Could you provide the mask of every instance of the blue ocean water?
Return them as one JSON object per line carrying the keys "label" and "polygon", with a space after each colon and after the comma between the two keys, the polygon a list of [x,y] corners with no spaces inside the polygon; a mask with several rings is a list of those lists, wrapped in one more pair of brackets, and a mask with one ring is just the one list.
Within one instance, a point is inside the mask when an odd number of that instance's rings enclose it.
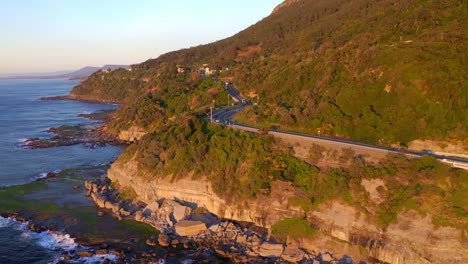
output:
{"label": "blue ocean water", "polygon": [[19,147],[25,139],[37,137],[48,137],[52,134],[43,131],[65,124],[71,125],[94,122],[77,116],[81,113],[91,113],[99,110],[110,109],[115,109],[117,105],[105,104],[95,104],[76,101],[64,100],[53,101],[49,100],[38,100],[42,97],[61,95],[67,95],[78,81],[52,79],[46,80],[35,79],[33,80],[0,80],[0,186],[7,186],[27,183],[36,178],[42,173],[69,168],[75,168],[105,163],[115,159],[121,153],[121,148],[117,146],[109,146],[101,148],[91,149],[81,145],[39,149],[26,149]]}
{"label": "blue ocean water", "polygon": [[[102,164],[115,160],[122,150],[120,146],[109,146],[92,149],[81,145],[58,147],[42,149],[27,149],[20,147],[22,142],[28,138],[51,136],[45,130],[65,124],[71,125],[95,122],[78,116],[81,113],[89,113],[106,109],[114,109],[119,106],[108,104],[95,104],[76,101],[64,100],[51,101],[47,100],[38,100],[42,97],[62,95],[67,95],[77,82],[68,80],[36,80],[0,80],[0,186],[8,186],[29,183],[42,173],[71,168],[76,168]],[[14,220],[0,217],[0,263],[57,263],[59,254],[55,251],[62,249],[69,250],[77,246],[72,239],[66,234],[46,232],[36,233],[27,230],[25,225]],[[82,262],[93,262],[91,259]]]}

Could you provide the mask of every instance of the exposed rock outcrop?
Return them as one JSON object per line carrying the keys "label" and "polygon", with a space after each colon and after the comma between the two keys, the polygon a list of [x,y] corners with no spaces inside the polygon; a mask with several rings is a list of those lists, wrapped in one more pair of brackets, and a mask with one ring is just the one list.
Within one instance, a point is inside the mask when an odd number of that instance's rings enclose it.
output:
{"label": "exposed rock outcrop", "polygon": [[[463,263],[468,261],[468,252],[466,246],[460,242],[461,230],[451,227],[437,227],[432,224],[431,216],[422,217],[412,212],[399,213],[398,222],[384,229],[376,224],[362,212],[351,206],[335,201],[323,204],[318,208],[306,214],[303,209],[291,206],[288,202],[289,198],[294,197],[294,193],[289,193],[286,187],[277,182],[272,184],[272,191],[282,195],[271,195],[267,197],[259,195],[256,200],[246,202],[242,207],[228,204],[221,198],[215,194],[209,181],[204,179],[192,180],[188,178],[172,182],[168,179],[153,178],[149,181],[139,175],[136,164],[132,162],[123,163],[115,162],[108,173],[111,180],[124,188],[133,188],[139,199],[147,203],[162,199],[182,201],[205,208],[219,217],[240,221],[250,222],[268,228],[280,220],[289,217],[302,217],[306,216],[311,223],[324,234],[328,236],[328,241],[347,247],[354,247],[359,252],[359,248],[364,249],[365,255],[374,259],[390,263],[446,263]],[[286,253],[277,246],[262,245],[266,240],[260,236],[252,237],[244,236],[242,232],[228,231],[220,237],[229,237],[228,244],[242,245],[236,249],[217,249],[232,257],[241,247],[244,256],[254,257],[263,256],[281,256],[285,254],[286,258],[293,259],[300,258],[305,251],[295,252],[289,248]],[[320,243],[312,241],[301,243],[296,247],[324,252],[349,253],[336,245],[331,252],[328,246],[318,247]],[[175,215],[179,221],[187,218],[187,211],[183,206],[175,213],[172,205],[172,215],[162,222],[168,223],[165,227],[173,227],[177,222]],[[216,224],[210,223],[207,230],[200,233],[197,238],[210,238],[208,243],[212,243],[213,234],[218,234],[221,227]],[[377,194],[377,187],[382,186],[380,181],[363,182],[367,191],[372,192],[374,203],[378,204],[380,200]],[[354,258],[363,256],[361,252],[356,255],[349,254]]]}
{"label": "exposed rock outcrop", "polygon": [[118,136],[119,139],[123,141],[132,142],[136,140],[138,140],[145,135],[146,135],[147,132],[143,129],[135,126],[131,126],[128,130],[121,131]]}
{"label": "exposed rock outcrop", "polygon": [[197,235],[206,230],[207,229],[205,224],[204,223],[200,221],[183,220],[178,222],[177,222],[175,226],[176,233],[181,236],[190,236]]}
{"label": "exposed rock outcrop", "polygon": [[[115,161],[108,173],[109,177],[113,182],[118,182],[119,186],[132,188],[137,194],[140,199],[146,202],[157,200],[163,198],[175,200],[181,200],[196,204],[221,218],[226,218],[241,221],[251,222],[261,226],[268,227],[282,219],[288,217],[301,217],[305,215],[304,210],[300,207],[295,207],[289,204],[289,198],[294,197],[295,193],[282,190],[280,195],[276,197],[265,197],[260,195],[255,201],[248,201],[244,206],[236,205],[231,205],[214,193],[213,189],[209,181],[205,180],[182,179],[172,183],[169,179],[152,178],[151,181],[147,181],[143,178],[138,176],[137,165],[133,162],[128,162],[124,164]],[[285,186],[279,186],[283,183],[274,183],[272,186],[272,192]]]}
{"label": "exposed rock outcrop", "polygon": [[[226,220],[221,221],[215,216],[200,207],[195,210],[187,210],[187,208],[193,209],[185,202],[163,199],[158,202],[154,201],[147,204],[140,202],[121,199],[117,190],[110,188],[110,182],[108,178],[102,178],[94,182],[86,182],[85,186],[88,191],[88,195],[95,201],[96,205],[110,209],[118,218],[132,219],[150,224],[162,232],[157,239],[153,238],[146,241],[147,246],[153,246],[157,244],[163,247],[176,247],[180,245],[188,249],[190,245],[205,246],[213,249],[220,255],[232,259],[237,262],[249,263],[247,262],[263,263],[262,258],[275,259],[281,259],[296,262],[304,260],[308,263],[319,260],[319,256],[313,253],[295,246],[289,245],[285,248],[284,244],[268,240],[267,230],[250,225],[244,225]],[[183,219],[177,220],[173,217],[174,211],[182,209],[184,213]],[[203,222],[195,219],[205,219]],[[338,263],[336,258],[331,259]]]}
{"label": "exposed rock outcrop", "polygon": [[[371,222],[364,214],[360,213],[353,207],[337,202],[333,202],[323,205],[317,210],[309,214],[309,218],[313,218],[317,228],[329,235],[345,242],[361,246],[369,252],[369,256],[377,260],[389,263],[465,263],[468,259],[468,249],[460,240],[464,231],[451,227],[436,227],[432,222],[431,216],[427,215],[423,217],[414,211],[410,211],[399,213],[397,223],[392,224],[385,229],[380,228]],[[322,251],[326,248],[317,248]]]}

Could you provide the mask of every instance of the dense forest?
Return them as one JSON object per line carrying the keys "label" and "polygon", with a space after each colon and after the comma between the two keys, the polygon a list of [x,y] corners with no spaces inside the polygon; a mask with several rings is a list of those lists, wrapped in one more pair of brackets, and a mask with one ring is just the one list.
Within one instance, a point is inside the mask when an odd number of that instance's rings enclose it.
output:
{"label": "dense forest", "polygon": [[[175,89],[179,100],[197,100],[195,94],[187,95],[192,98],[180,98],[182,90],[192,87],[198,68],[205,63],[218,70],[217,77],[232,80],[242,93],[259,104],[248,108],[238,117],[240,121],[318,134],[350,138],[362,141],[381,144],[404,143],[420,138],[444,139],[449,138],[465,139],[468,125],[468,89],[466,81],[468,24],[467,3],[459,0],[424,1],[390,0],[370,1],[319,0],[315,1],[294,1],[251,27],[229,38],[210,44],[168,53],[132,67],[132,71],[121,70],[110,73],[98,72],[73,90],[72,95],[122,102],[126,99],[135,114],[149,99],[141,94]],[[119,117],[125,124],[138,117],[127,114]],[[177,65],[182,65],[187,69],[184,74],[177,73]]]}

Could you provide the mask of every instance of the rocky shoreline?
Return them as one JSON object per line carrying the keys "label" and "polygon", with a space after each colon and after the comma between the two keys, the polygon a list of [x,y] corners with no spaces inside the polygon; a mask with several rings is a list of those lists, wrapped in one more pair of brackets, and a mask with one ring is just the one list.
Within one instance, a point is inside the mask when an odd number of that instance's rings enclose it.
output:
{"label": "rocky shoreline", "polygon": [[328,252],[311,252],[298,247],[291,243],[279,243],[270,237],[267,230],[249,223],[241,223],[219,218],[205,210],[193,204],[166,199],[152,202],[148,204],[140,201],[134,201],[112,187],[111,181],[106,177],[92,181],[88,181],[84,184],[88,194],[98,207],[111,210],[113,215],[119,219],[133,220],[149,224],[161,232],[158,237],[154,237],[146,241],[148,246],[177,247],[186,249],[195,248],[211,249],[220,255],[236,263],[354,263],[350,257],[345,257],[338,259]]}
{"label": "rocky shoreline", "polygon": [[102,111],[85,115],[82,114],[78,116],[98,121],[98,122],[89,124],[67,125],[62,125],[58,127],[51,128],[45,131],[46,132],[55,134],[49,138],[29,138],[22,143],[21,147],[31,149],[48,148],[62,146],[68,146],[82,144],[90,148],[103,147],[109,144],[112,145],[125,145],[126,143],[115,136],[107,132],[102,125],[102,121],[110,115],[111,111]]}
{"label": "rocky shoreline", "polygon": [[[120,221],[113,217],[110,210],[102,209],[97,210],[92,200],[85,196],[84,180],[90,180],[105,175],[105,167],[74,170],[68,170],[58,173],[48,173],[48,177],[36,182],[20,186],[0,188],[0,199],[2,199],[0,216],[8,219],[26,224],[26,229],[36,233],[40,236],[65,237],[77,244],[72,249],[68,247],[52,249],[60,255],[60,263],[180,263],[185,260],[189,260],[199,263],[210,263],[229,262],[228,260],[218,255],[215,251],[205,247],[200,248],[194,245],[186,247],[181,244],[164,247],[152,244],[157,238],[158,231],[148,225],[132,221]],[[30,203],[38,198],[42,201]],[[24,206],[17,207],[18,202]]]}
{"label": "rocky shoreline", "polygon": [[[152,243],[152,238],[146,240],[138,238],[133,238],[126,241],[122,240],[108,241],[102,242],[98,241],[90,243],[84,243],[77,238],[79,244],[72,249],[54,249],[61,252],[60,263],[155,263],[180,263],[181,261],[189,259],[198,263],[219,263],[220,259],[224,263],[230,262],[229,259],[220,258],[217,253],[207,248],[198,248],[192,245],[188,246],[178,243],[172,243],[170,247],[163,248]],[[2,214],[1,217],[13,219],[21,223],[26,223],[28,230],[39,234],[44,232],[52,234],[57,234],[64,235],[63,231],[58,231],[56,226],[52,225],[47,225],[38,221],[25,218],[16,213],[11,214]]]}
{"label": "rocky shoreline", "polygon": [[88,98],[90,99],[82,98],[81,98],[77,96],[70,95],[67,95],[63,96],[57,96],[43,97],[38,100],[45,100],[43,101],[52,100],[50,101],[59,100],[68,100],[85,102],[89,103],[106,104],[121,104],[121,102],[119,102],[108,100],[110,101],[104,100],[94,99]]}

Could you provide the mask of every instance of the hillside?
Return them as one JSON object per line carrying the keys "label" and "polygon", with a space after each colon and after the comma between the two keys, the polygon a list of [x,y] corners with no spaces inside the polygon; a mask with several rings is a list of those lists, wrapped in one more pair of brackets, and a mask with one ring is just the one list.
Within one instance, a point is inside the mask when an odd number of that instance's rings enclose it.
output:
{"label": "hillside", "polygon": [[[294,241],[304,248],[319,247],[392,263],[404,259],[409,263],[452,262],[467,260],[466,240],[467,210],[463,195],[467,190],[467,172],[451,168],[428,156],[411,160],[402,155],[391,155],[377,162],[346,149],[328,150],[316,145],[299,146],[283,143],[267,135],[242,132],[205,122],[211,106],[220,107],[227,105],[228,96],[220,81],[230,81],[255,104],[245,108],[238,118],[243,122],[348,138],[387,145],[421,139],[466,141],[468,122],[468,88],[466,84],[467,6],[463,1],[334,0],[298,1],[285,2],[266,18],[232,37],[210,44],[168,53],[125,70],[98,71],[72,90],[72,98],[124,103],[107,124],[108,131],[134,143],[125,150],[108,173],[115,186],[137,199],[152,201],[162,198],[183,199],[227,218],[252,222],[269,228],[278,241]],[[313,230],[305,237],[296,226],[305,226]],[[318,163],[333,156],[339,164]],[[293,217],[284,217],[293,211]]]}
{"label": "hillside", "polygon": [[[278,126],[282,128],[350,138],[362,141],[381,144],[404,143],[420,138],[465,138],[468,125],[468,88],[466,83],[467,29],[467,5],[462,1],[447,0],[441,1],[402,1],[388,0],[376,1],[362,0],[356,1],[322,0],[318,1],[293,1],[256,24],[232,37],[210,44],[165,54],[157,58],[132,67],[132,72],[109,74],[104,79],[93,76],[74,90],[72,94],[88,96],[91,89],[99,97],[95,88],[103,90],[107,97],[115,96],[115,101],[122,101],[133,89],[150,89],[177,77],[176,65],[182,65],[190,69],[197,69],[207,62],[212,68],[223,70],[218,77],[231,79],[241,91],[259,105],[246,109],[240,119],[246,122]],[[168,71],[164,78],[160,75],[163,70]],[[112,90],[110,95],[107,89],[110,85]]]}

